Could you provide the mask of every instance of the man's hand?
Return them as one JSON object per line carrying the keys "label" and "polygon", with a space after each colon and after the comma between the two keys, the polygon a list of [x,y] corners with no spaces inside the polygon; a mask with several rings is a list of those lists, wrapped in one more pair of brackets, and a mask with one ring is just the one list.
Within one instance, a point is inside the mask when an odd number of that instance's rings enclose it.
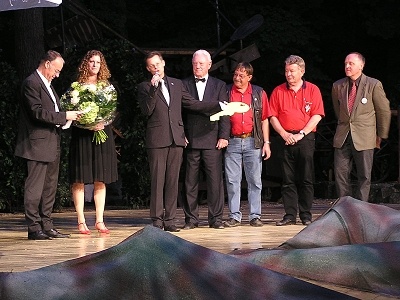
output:
{"label": "man's hand", "polygon": [[264,160],[265,160],[269,159],[271,155],[270,144],[268,143],[264,143],[262,150],[262,156]]}
{"label": "man's hand", "polygon": [[161,79],[160,75],[157,73],[155,73],[152,78],[151,80],[151,84],[155,87],[157,88],[159,83]]}
{"label": "man's hand", "polygon": [[217,143],[216,148],[219,150],[224,148],[228,146],[228,140],[224,139],[223,140],[222,138],[218,140]]}
{"label": "man's hand", "polygon": [[376,136],[376,148],[378,149],[382,148],[381,147],[382,138],[381,138],[378,136]]}
{"label": "man's hand", "polygon": [[81,115],[82,112],[80,111],[67,111],[66,114],[66,120],[72,120],[70,121],[78,120]]}

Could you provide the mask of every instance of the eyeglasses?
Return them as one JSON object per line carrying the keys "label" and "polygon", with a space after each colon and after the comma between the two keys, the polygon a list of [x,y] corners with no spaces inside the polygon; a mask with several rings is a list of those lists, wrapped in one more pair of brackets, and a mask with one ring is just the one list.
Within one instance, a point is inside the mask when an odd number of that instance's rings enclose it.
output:
{"label": "eyeglasses", "polygon": [[52,68],[55,72],[56,75],[60,75],[61,70],[56,69],[50,60],[49,63]]}

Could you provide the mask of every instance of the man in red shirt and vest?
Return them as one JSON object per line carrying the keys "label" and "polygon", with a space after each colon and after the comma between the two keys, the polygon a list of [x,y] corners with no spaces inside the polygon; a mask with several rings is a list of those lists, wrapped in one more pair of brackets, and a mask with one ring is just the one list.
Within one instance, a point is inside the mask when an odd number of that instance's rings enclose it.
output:
{"label": "man in red shirt and vest", "polygon": [[229,216],[229,220],[224,223],[225,227],[233,227],[241,224],[242,214],[240,210],[241,183],[242,177],[242,168],[244,168],[247,184],[249,208],[249,220],[251,226],[259,227],[263,225],[261,218],[261,200],[262,182],[261,178],[262,168],[262,159],[268,159],[271,154],[269,142],[269,122],[270,110],[267,96],[265,92],[261,87],[250,84],[253,73],[253,68],[250,63],[242,62],[237,65],[233,77],[233,85],[228,90],[230,102],[242,102],[247,104],[250,108],[246,113],[236,113],[230,117],[231,125],[231,136],[225,154],[225,175],[227,187],[228,203],[230,212]]}

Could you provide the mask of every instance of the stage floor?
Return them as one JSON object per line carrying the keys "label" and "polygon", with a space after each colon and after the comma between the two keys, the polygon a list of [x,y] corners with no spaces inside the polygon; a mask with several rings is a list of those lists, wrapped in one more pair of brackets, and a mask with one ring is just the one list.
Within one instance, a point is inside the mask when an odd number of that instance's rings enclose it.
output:
{"label": "stage floor", "polygon": [[[34,241],[28,240],[24,217],[22,213],[14,214],[0,214],[0,272],[21,272],[35,269],[69,260],[97,252],[114,246],[144,227],[151,224],[148,209],[134,210],[115,210],[107,208],[105,214],[105,224],[111,230],[110,234],[100,234],[94,230],[95,214],[93,205],[88,204],[86,208],[86,222],[92,231],[92,235],[82,235],[78,233],[76,216],[73,209],[66,209],[62,212],[53,213],[54,223],[57,229],[63,233],[71,233],[71,238],[65,239],[56,239],[44,241]],[[251,227],[247,218],[248,210],[247,201],[242,201],[242,210],[244,220],[241,227],[218,229],[212,229],[208,227],[207,218],[207,206],[200,206],[200,216],[201,222],[199,227],[191,230],[183,230],[173,234],[186,240],[222,253],[229,253],[236,249],[274,248],[295,235],[304,228],[300,221],[295,225],[280,227],[275,226],[275,222],[282,218],[284,211],[282,203],[263,202],[262,219],[265,225],[261,227]],[[394,299],[394,298],[337,286],[328,285],[317,282],[311,282],[318,285],[350,295],[360,299],[373,300]],[[323,213],[332,205],[334,200],[316,200],[312,210],[314,219]],[[184,215],[182,209],[178,207],[177,225],[184,226]],[[228,207],[224,208],[224,217],[226,220],[228,213]],[[389,206],[400,211],[400,204]]]}

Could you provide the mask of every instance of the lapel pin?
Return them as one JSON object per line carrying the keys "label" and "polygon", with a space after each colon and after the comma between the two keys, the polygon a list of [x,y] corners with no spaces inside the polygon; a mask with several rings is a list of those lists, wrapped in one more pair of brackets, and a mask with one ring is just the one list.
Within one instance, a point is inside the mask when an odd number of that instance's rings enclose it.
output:
{"label": "lapel pin", "polygon": [[361,102],[362,104],[366,104],[367,102],[367,98],[363,97],[365,98],[362,98]]}

